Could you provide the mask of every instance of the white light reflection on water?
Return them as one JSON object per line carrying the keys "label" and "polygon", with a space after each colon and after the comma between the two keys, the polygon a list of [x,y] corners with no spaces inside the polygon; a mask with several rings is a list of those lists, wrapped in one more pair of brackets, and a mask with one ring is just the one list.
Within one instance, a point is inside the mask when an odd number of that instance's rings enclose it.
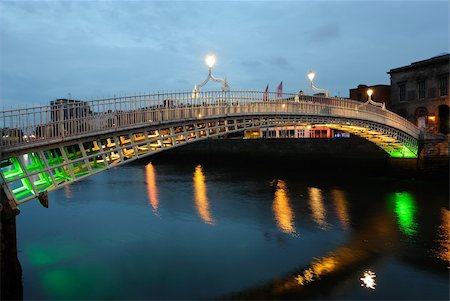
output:
{"label": "white light reflection on water", "polygon": [[376,279],[376,274],[373,272],[369,270],[364,272],[363,277],[360,278],[361,282],[362,280],[361,286],[366,287],[371,289],[375,289],[376,284],[375,277]]}

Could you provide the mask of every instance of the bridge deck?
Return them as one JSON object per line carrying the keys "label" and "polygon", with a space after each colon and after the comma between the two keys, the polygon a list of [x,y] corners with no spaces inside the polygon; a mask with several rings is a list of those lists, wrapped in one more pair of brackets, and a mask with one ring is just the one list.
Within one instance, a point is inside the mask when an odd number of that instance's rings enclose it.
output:
{"label": "bridge deck", "polygon": [[193,96],[189,93],[158,94],[105,99],[86,102],[67,100],[54,101],[51,105],[0,112],[0,122],[3,126],[0,146],[2,186],[15,204],[27,201],[46,191],[50,191],[111,167],[170,148],[212,137],[253,128],[296,124],[309,125],[319,124],[352,133],[373,142],[395,157],[417,157],[419,129],[396,114],[377,107],[346,99],[286,94],[280,97],[262,92],[203,92]]}

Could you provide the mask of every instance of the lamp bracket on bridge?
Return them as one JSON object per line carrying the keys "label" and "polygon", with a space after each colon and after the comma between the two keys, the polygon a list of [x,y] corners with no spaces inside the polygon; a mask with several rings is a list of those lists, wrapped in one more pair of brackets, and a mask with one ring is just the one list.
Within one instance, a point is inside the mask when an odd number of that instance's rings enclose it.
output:
{"label": "lamp bracket on bridge", "polygon": [[361,107],[365,105],[371,104],[372,105],[377,106],[382,108],[382,110],[386,110],[385,103],[383,102],[384,103],[378,102],[374,102],[373,100],[369,99],[364,103],[360,104],[361,105],[356,106],[356,110],[357,110]]}
{"label": "lamp bracket on bridge", "polygon": [[[192,92],[192,97],[194,98],[198,98],[199,89],[203,87],[209,80],[222,84],[222,91],[229,91],[230,89],[228,82],[226,79],[217,78],[212,75],[212,67],[216,59],[212,56],[208,56],[206,60],[207,60],[208,68],[208,74],[206,78],[203,82],[199,84],[194,86],[194,88]],[[209,60],[211,57],[212,61],[208,63],[208,58]]]}
{"label": "lamp bracket on bridge", "polygon": [[312,91],[315,91],[320,93],[324,93],[325,97],[329,97],[329,91],[326,89],[318,88],[316,87],[311,83],[310,87]]}

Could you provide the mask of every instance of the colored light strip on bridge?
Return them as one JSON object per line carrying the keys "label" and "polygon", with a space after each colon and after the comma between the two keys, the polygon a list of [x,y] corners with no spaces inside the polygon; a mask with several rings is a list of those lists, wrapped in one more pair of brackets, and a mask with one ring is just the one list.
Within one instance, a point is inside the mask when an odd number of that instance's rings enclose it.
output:
{"label": "colored light strip on bridge", "polygon": [[352,125],[338,124],[321,124],[319,125],[351,133],[352,134],[363,138],[375,144],[381,148],[388,153],[391,157],[396,158],[417,158],[418,154],[418,149],[417,145],[408,147],[400,142],[395,138],[387,135],[379,131],[364,127]]}

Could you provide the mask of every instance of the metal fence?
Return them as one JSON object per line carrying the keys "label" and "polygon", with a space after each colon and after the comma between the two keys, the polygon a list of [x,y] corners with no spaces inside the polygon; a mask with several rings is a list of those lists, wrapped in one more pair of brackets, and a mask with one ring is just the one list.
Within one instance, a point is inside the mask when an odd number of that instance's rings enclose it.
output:
{"label": "metal fence", "polygon": [[110,98],[88,101],[79,101],[64,99],[53,101],[49,105],[0,111],[1,142],[0,147],[3,151],[23,146],[27,147],[35,145],[66,140],[76,137],[90,135],[102,132],[129,128],[141,125],[157,124],[163,122],[172,122],[234,114],[290,114],[319,115],[352,118],[380,123],[397,129],[417,139],[419,135],[419,129],[410,122],[394,113],[371,105],[352,100],[340,98],[331,98],[284,93],[280,96],[275,93],[269,93],[262,91],[204,91],[206,92],[162,93]]}

